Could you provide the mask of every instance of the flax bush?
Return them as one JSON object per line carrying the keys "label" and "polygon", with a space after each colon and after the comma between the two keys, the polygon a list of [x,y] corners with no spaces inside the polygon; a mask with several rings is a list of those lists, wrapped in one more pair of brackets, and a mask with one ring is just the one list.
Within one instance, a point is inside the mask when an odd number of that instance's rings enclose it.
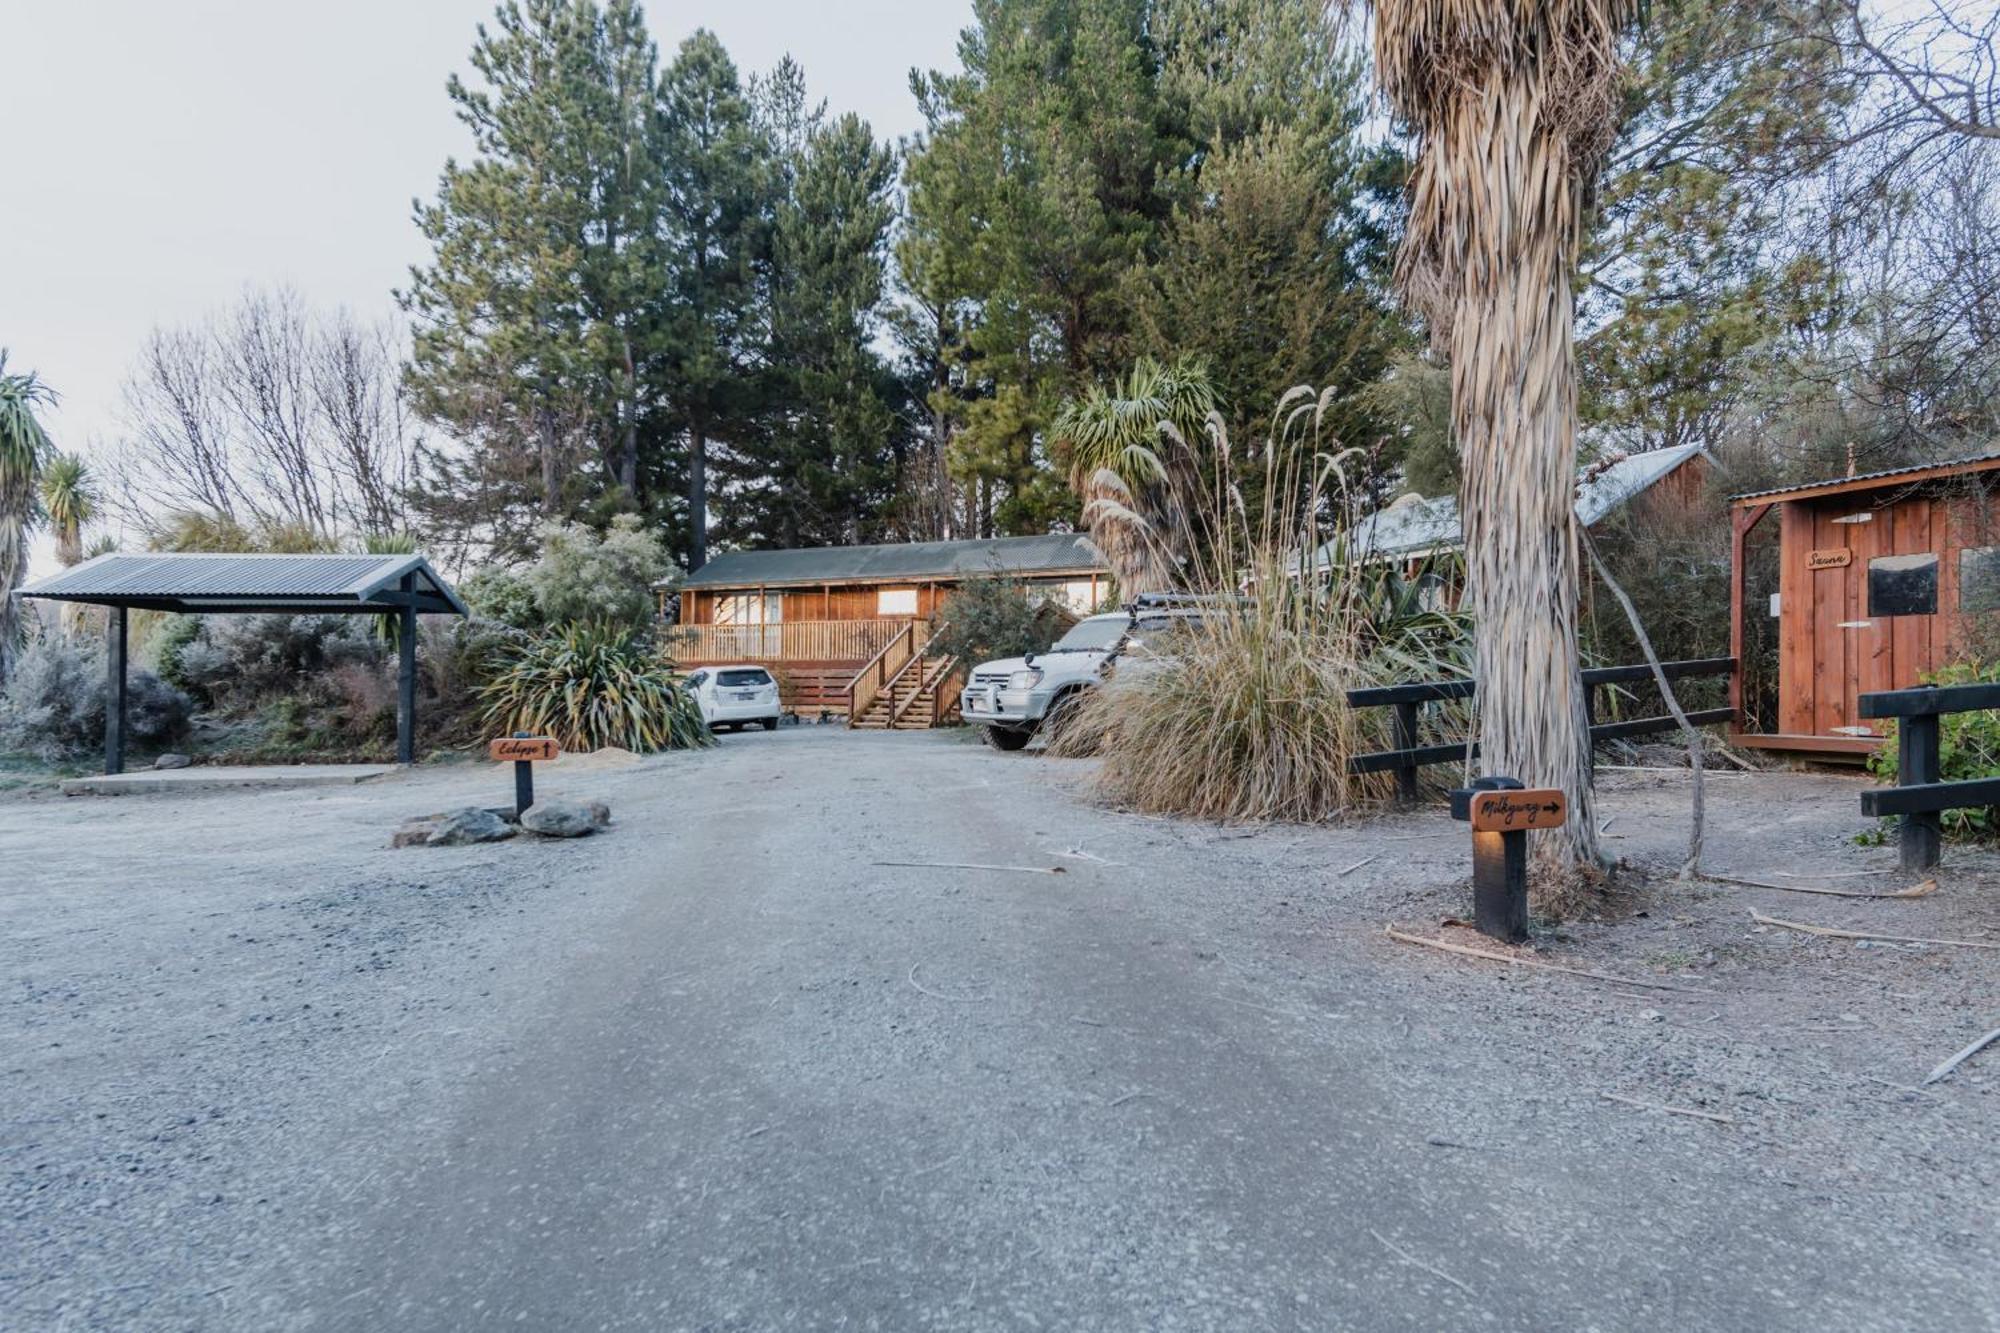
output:
{"label": "flax bush", "polygon": [[691,692],[685,689],[671,667],[645,639],[629,626],[582,622],[530,637],[504,652],[495,675],[481,690],[487,722],[499,735],[518,730],[554,737],[564,749],[585,752],[613,745],[640,753],[706,746],[713,740]]}

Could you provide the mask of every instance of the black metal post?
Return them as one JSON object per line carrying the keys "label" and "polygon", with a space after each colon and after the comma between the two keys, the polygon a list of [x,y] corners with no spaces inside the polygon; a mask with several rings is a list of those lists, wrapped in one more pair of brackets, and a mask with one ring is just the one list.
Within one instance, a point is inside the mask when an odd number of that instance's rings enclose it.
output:
{"label": "black metal post", "polygon": [[[1940,782],[1940,718],[1936,712],[1909,716],[1903,719],[1898,729],[1898,786]],[[1922,871],[1937,868],[1941,859],[1941,811],[1931,811],[1904,814],[1899,839],[1901,867],[1907,871]]]}
{"label": "black metal post", "polygon": [[399,626],[399,661],[397,733],[397,759],[400,764],[413,764],[415,748],[415,673],[417,621],[414,607],[404,606],[398,614]]}
{"label": "black metal post", "polygon": [[128,650],[128,613],[124,606],[111,607],[107,636],[107,671],[105,771],[109,776],[122,773],[124,766],[124,741],[128,704],[127,660]]}
{"label": "black metal post", "polygon": [[[1474,925],[1482,934],[1514,944],[1528,939],[1527,829],[1513,831],[1473,831]],[[1451,812],[1455,819],[1471,820],[1471,797],[1483,791],[1523,789],[1523,783],[1511,777],[1491,776],[1476,779],[1469,788],[1453,789]]]}
{"label": "black metal post", "polygon": [[[531,761],[519,760],[514,762],[515,778],[515,811],[517,819],[534,804],[533,785],[533,766]],[[529,732],[517,731],[513,735],[518,738],[531,736]]]}
{"label": "black metal post", "polygon": [[[1412,700],[1394,704],[1394,749],[1409,752],[1416,747],[1418,732],[1418,704]],[[1398,791],[1399,799],[1406,803],[1414,803],[1418,797],[1418,766],[1412,757],[1406,760],[1397,769]]]}

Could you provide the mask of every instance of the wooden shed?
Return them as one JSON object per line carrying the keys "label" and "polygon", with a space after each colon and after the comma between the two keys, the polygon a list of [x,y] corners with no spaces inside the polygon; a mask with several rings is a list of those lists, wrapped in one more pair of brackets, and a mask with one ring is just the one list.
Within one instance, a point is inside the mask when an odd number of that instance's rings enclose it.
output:
{"label": "wooden shed", "polygon": [[[1744,661],[1747,616],[1770,615],[1777,619],[1778,670],[1776,730],[1746,735],[1741,671],[1732,683],[1732,705],[1738,709],[1735,742],[1748,746],[1826,756],[1865,756],[1880,743],[1878,725],[1857,715],[1858,694],[1919,685],[1921,677],[1960,656],[1977,617],[2000,608],[2000,515],[1994,491],[2000,484],[2000,455],[1899,469],[1735,496],[1732,501],[1732,654]],[[1777,590],[1770,606],[1746,604],[1746,577],[1753,540],[1772,540],[1766,519],[1776,510]]]}

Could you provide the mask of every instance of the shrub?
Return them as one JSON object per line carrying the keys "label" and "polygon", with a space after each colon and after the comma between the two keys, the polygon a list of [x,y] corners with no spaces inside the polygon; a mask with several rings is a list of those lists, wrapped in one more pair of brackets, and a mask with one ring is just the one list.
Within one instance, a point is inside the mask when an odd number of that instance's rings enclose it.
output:
{"label": "shrub", "polygon": [[[1940,781],[2000,777],[2000,714],[1985,709],[1942,715],[1939,720]],[[1987,840],[2000,834],[2000,824],[1992,807],[1950,809],[1940,813],[1944,834],[1958,840]],[[1952,664],[1923,677],[1923,684],[1945,686],[2000,681],[2000,662],[1974,663]],[[1889,724],[1888,740],[1869,757],[1868,772],[1882,781],[1895,783],[1900,768],[1895,723]]]}
{"label": "shrub", "polygon": [[245,703],[297,689],[324,670],[350,664],[376,666],[384,659],[385,649],[360,616],[263,614],[204,618],[198,639],[183,643],[176,651],[174,670],[182,687],[211,703]]}
{"label": "shrub", "polygon": [[[4,698],[0,698],[0,746],[30,752],[47,761],[94,751],[103,744],[108,707],[107,666],[102,641],[43,638],[30,645],[19,659]],[[126,734],[128,744],[151,746],[173,741],[185,733],[194,707],[189,697],[146,670],[128,672]]]}
{"label": "shrub", "polygon": [[191,689],[185,672],[184,654],[188,648],[202,641],[202,623],[198,616],[171,614],[166,616],[152,640],[152,648],[158,674],[167,684],[186,691]]}
{"label": "shrub", "polygon": [[476,618],[524,630],[540,629],[544,623],[534,589],[524,577],[508,568],[492,567],[477,571],[458,584],[458,591]]}
{"label": "shrub", "polygon": [[644,531],[638,515],[617,515],[603,534],[580,524],[550,524],[543,527],[543,556],[524,574],[543,624],[590,623],[644,627],[655,618],[654,585],[676,571],[658,536]]}
{"label": "shrub", "polygon": [[938,651],[968,665],[1045,650],[1077,620],[1068,609],[1019,580],[995,576],[968,580],[948,597],[937,616],[943,624]]}
{"label": "shrub", "polygon": [[487,722],[499,731],[523,731],[554,737],[565,749],[587,751],[614,745],[640,753],[708,745],[712,740],[691,692],[685,690],[667,662],[630,626],[586,623],[573,624],[526,639],[505,655],[493,679],[481,691]]}

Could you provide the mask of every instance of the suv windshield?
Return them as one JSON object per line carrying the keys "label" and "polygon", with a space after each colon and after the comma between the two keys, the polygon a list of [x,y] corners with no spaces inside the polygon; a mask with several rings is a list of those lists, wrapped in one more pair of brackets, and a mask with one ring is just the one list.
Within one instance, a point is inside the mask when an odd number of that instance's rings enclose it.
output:
{"label": "suv windshield", "polygon": [[1052,646],[1051,652],[1096,651],[1108,651],[1115,646],[1126,631],[1130,620],[1124,616],[1085,619],[1074,626]]}
{"label": "suv windshield", "polygon": [[724,687],[745,687],[764,686],[772,683],[769,676],[763,669],[747,669],[743,670],[727,670],[717,673],[717,685]]}

